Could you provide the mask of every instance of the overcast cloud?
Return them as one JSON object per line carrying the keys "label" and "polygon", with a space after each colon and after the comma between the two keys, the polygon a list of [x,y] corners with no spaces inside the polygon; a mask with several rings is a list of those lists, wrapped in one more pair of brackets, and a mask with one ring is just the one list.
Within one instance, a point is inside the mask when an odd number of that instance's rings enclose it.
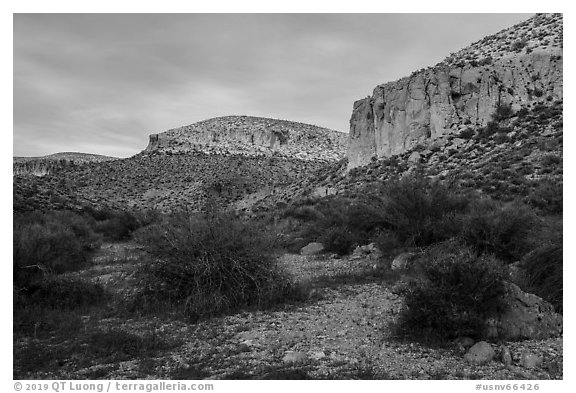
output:
{"label": "overcast cloud", "polygon": [[414,70],[435,64],[450,54],[484,37],[528,18],[527,14],[161,14],[16,14],[14,21],[14,156],[38,156],[63,151],[77,151],[123,157],[131,156],[145,148],[150,134],[217,116],[234,115],[262,116],[310,123],[346,132],[353,102],[370,94],[376,85],[408,75]]}

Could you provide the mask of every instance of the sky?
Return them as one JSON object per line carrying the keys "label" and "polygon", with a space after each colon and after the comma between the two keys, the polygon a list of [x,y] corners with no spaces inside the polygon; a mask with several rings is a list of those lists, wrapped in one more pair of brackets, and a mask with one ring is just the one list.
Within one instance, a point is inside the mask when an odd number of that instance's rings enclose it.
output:
{"label": "sky", "polygon": [[447,56],[488,35],[527,19],[531,14],[13,14],[13,156],[39,156],[65,151],[73,151],[123,157],[134,155],[146,147],[149,135],[214,117],[230,115],[258,116],[304,122],[348,133],[353,101],[369,96],[377,85],[409,75],[412,71],[438,63]]}

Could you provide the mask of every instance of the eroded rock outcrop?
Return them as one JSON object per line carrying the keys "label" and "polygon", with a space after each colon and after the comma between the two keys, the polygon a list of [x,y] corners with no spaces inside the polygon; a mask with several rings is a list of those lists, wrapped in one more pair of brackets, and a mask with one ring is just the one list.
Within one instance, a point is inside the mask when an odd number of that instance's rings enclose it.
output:
{"label": "eroded rock outcrop", "polygon": [[518,25],[486,38],[451,56],[434,67],[418,71],[409,76],[396,81],[377,86],[371,96],[355,102],[351,118],[348,150],[349,168],[365,165],[374,157],[387,157],[404,152],[420,143],[426,144],[435,139],[455,131],[468,124],[485,125],[492,117],[499,105],[510,105],[515,110],[538,103],[545,103],[563,99],[562,28],[562,16],[554,14],[536,16]]}
{"label": "eroded rock outcrop", "polygon": [[144,152],[149,153],[161,151],[174,153],[192,151],[199,151],[210,154],[231,154],[249,156],[268,156],[273,155],[285,157],[316,161],[333,161],[341,159],[345,156],[347,142],[347,134],[307,124],[274,119],[245,116],[227,116],[203,121],[186,126],[169,130],[163,133],[150,135],[149,145]]}

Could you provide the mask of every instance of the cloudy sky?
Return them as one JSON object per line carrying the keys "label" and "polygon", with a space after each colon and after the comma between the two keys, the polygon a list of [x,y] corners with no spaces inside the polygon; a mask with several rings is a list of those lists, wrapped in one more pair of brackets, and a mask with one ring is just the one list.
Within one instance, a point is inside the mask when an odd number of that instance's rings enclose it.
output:
{"label": "cloudy sky", "polygon": [[14,14],[14,119],[13,152],[15,156],[38,156],[63,151],[79,151],[127,158],[145,148],[150,134],[217,116],[232,115],[252,115],[306,122],[346,132],[353,102],[370,94],[376,85],[408,75],[414,70],[437,63],[450,54],[484,37],[528,18],[529,14],[135,14]]}

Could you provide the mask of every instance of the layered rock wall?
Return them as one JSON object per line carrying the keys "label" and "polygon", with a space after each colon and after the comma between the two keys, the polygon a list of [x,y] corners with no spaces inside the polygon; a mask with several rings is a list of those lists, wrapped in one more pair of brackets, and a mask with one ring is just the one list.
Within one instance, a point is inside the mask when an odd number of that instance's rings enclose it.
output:
{"label": "layered rock wall", "polygon": [[563,31],[562,14],[539,14],[517,25],[485,38],[450,56],[435,66],[412,73],[409,77],[377,86],[371,96],[355,102],[351,118],[348,150],[349,168],[365,165],[374,158],[385,157],[402,153],[421,143],[425,144],[437,138],[467,126],[483,126],[490,120],[499,105],[511,105],[514,110],[539,104],[546,105],[563,98],[563,65],[562,61]]}
{"label": "layered rock wall", "polygon": [[374,157],[386,157],[404,152],[419,143],[425,143],[453,131],[466,124],[483,125],[490,121],[498,105],[511,104],[514,110],[536,103],[563,99],[562,64],[562,49],[554,49],[500,59],[489,66],[472,67],[468,65],[461,67],[442,66],[416,73],[406,78],[374,88],[372,96],[355,102],[350,124],[348,155],[350,168],[367,164]]}

